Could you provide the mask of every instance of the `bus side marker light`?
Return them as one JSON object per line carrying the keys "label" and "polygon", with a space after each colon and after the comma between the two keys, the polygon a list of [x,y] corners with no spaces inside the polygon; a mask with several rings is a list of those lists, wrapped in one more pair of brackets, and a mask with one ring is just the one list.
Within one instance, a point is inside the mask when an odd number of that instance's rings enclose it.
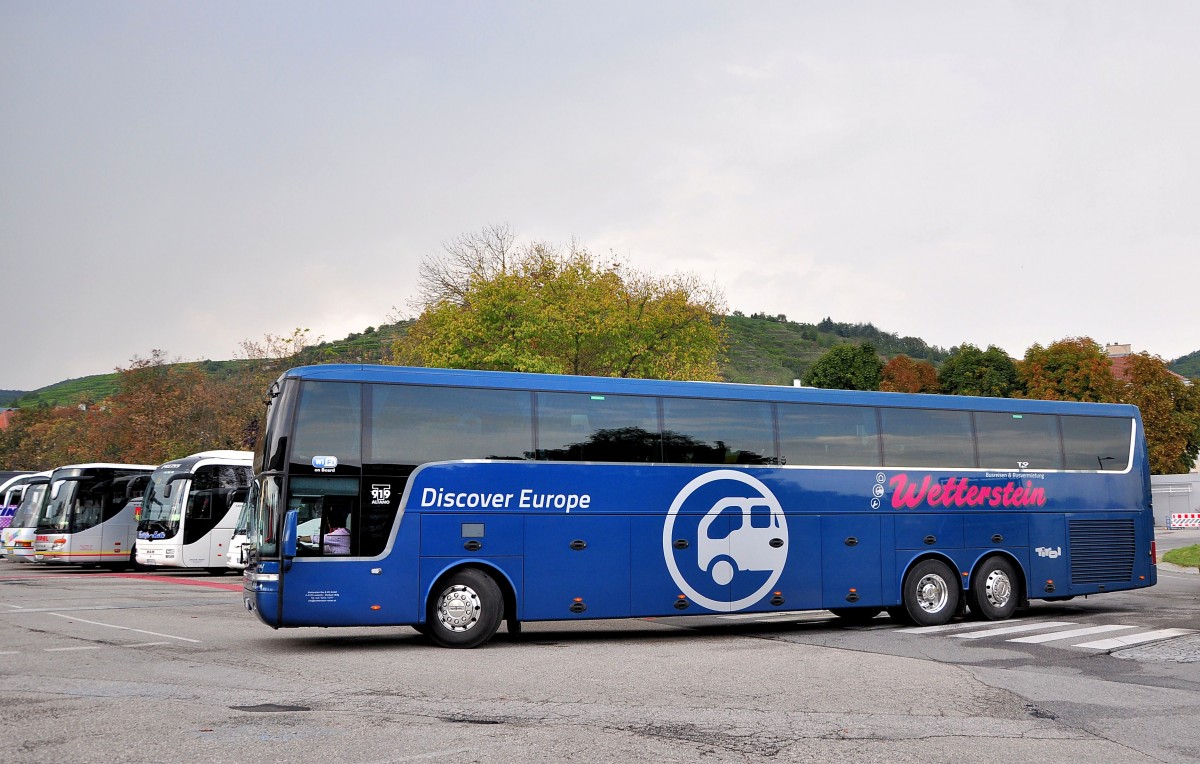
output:
{"label": "bus side marker light", "polygon": [[678,610],[683,610],[688,608],[690,603],[686,600],[686,595],[682,594],[679,594],[675,603],[674,604],[674,608]]}
{"label": "bus side marker light", "polygon": [[371,604],[370,609],[374,611],[378,611],[382,609],[380,605],[372,605]]}

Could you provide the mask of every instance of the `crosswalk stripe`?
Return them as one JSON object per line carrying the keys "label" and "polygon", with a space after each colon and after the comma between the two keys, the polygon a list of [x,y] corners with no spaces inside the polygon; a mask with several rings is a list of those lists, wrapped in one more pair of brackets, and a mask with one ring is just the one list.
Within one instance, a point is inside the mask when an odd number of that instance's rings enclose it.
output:
{"label": "crosswalk stripe", "polygon": [[1131,625],[1104,625],[1036,635],[1011,639],[1010,642],[1036,644],[1060,640],[1069,639],[1095,634],[1119,630],[1139,628]]}
{"label": "crosswalk stripe", "polygon": [[988,629],[968,633],[951,635],[957,638],[968,639],[975,639],[1031,631],[1076,625],[1072,622],[1042,621]]}
{"label": "crosswalk stripe", "polygon": [[1196,630],[1177,628],[1170,628],[1134,634],[1072,645],[1074,647],[1097,649],[1114,649],[1131,645],[1194,633]]}

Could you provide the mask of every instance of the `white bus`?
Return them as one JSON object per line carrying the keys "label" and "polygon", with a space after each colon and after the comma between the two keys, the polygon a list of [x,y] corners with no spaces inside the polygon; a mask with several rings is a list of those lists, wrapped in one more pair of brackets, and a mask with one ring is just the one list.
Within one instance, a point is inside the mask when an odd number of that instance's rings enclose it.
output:
{"label": "white bus", "polygon": [[221,450],[201,452],[164,464],[154,471],[143,498],[143,506],[137,529],[136,563],[146,567],[171,567],[206,569],[213,573],[227,573],[227,556],[236,521],[244,504],[253,473],[251,452]]}
{"label": "white bus", "polygon": [[2,473],[7,476],[0,480],[0,530],[9,527],[32,476],[33,472],[21,472],[17,473]]}
{"label": "white bus", "polygon": [[6,559],[16,562],[32,562],[34,553],[33,546],[36,533],[36,523],[38,511],[50,481],[51,470],[24,476],[23,494],[9,524],[0,531],[0,542],[3,546],[3,554]]}
{"label": "white bus", "polygon": [[239,571],[244,570],[247,566],[247,556],[248,546],[251,542],[251,526],[254,516],[254,502],[250,499],[246,499],[235,524],[226,559],[228,568]]}
{"label": "white bus", "polygon": [[34,548],[34,562],[81,564],[103,564],[114,569],[125,569],[133,565],[137,515],[140,510],[142,495],[155,466],[103,463],[60,466],[51,474],[49,490],[43,498],[38,512]]}

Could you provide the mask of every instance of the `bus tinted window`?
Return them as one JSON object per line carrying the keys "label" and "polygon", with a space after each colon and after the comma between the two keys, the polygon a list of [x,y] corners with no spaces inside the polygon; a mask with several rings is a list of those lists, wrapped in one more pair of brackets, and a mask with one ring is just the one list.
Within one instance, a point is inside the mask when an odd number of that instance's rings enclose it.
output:
{"label": "bus tinted window", "polygon": [[295,477],[289,483],[288,510],[298,510],[298,554],[302,556],[340,556],[360,554],[358,540],[355,535],[359,501],[357,478]]}
{"label": "bus tinted window", "polygon": [[435,461],[472,458],[515,459],[531,458],[533,450],[532,434],[531,393],[518,391],[390,385],[369,385],[369,407],[366,462],[370,465],[416,465]]}
{"label": "bus tinted window", "polygon": [[314,457],[337,457],[337,467],[360,465],[361,400],[361,386],[356,383],[316,382],[307,381],[302,384],[293,438],[291,459],[294,469],[309,471],[322,468],[312,462]]}
{"label": "bus tinted window", "polygon": [[970,412],[955,411],[886,408],[881,410],[884,466],[893,467],[969,468],[976,465]]}
{"label": "bus tinted window", "polygon": [[298,388],[297,382],[289,382],[281,385],[277,382],[268,390],[266,423],[257,423],[258,428],[254,450],[259,471],[284,470],[287,446],[287,433],[291,424],[291,417]]}
{"label": "bus tinted window", "polygon": [[805,404],[779,404],[778,409],[781,458],[784,464],[824,466],[880,466],[880,454],[875,409],[870,407]]}
{"label": "bus tinted window", "polygon": [[1063,416],[1061,419],[1067,470],[1090,470],[1123,471],[1129,466],[1132,421],[1128,419],[1072,416]]}
{"label": "bus tinted window", "polygon": [[684,399],[663,400],[663,444],[665,461],[672,463],[737,464],[776,464],[773,422],[770,403],[757,402]]}
{"label": "bus tinted window", "polygon": [[211,531],[227,514],[234,501],[239,489],[249,485],[251,478],[251,467],[232,465],[206,465],[198,468],[191,478],[191,487],[185,512],[186,519],[184,537],[184,544],[194,543]]}
{"label": "bus tinted window", "polygon": [[538,459],[554,461],[650,462],[662,461],[657,414],[657,399],[644,397],[564,393],[539,393],[537,397]]}
{"label": "bus tinted window", "polygon": [[975,418],[980,466],[984,468],[1013,469],[1061,469],[1063,462],[1059,435],[1058,418],[1052,415],[1018,414],[999,412],[975,412]]}
{"label": "bus tinted window", "polygon": [[277,530],[280,516],[279,507],[281,488],[281,478],[268,475],[252,486],[250,500],[256,508],[256,516],[252,524],[254,545],[259,556],[263,558],[278,558],[279,552]]}

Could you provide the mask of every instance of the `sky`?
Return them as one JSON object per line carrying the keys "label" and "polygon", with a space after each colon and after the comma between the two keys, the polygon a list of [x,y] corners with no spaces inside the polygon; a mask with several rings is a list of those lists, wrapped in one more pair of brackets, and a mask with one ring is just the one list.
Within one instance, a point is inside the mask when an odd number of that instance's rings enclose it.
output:
{"label": "sky", "polygon": [[177,360],[232,359],[244,342],[303,328],[330,341],[414,313],[418,264],[463,234],[506,223],[522,242],[577,243],[654,274],[691,273],[723,290],[728,310],[865,324],[940,346],[996,345],[1018,358],[1029,346],[1080,335],[1171,359],[1199,350],[1200,207],[1200,3],[1190,2],[536,2],[215,2],[0,0],[0,270],[8,319],[0,389],[28,390],[121,367],[158,349]]}

